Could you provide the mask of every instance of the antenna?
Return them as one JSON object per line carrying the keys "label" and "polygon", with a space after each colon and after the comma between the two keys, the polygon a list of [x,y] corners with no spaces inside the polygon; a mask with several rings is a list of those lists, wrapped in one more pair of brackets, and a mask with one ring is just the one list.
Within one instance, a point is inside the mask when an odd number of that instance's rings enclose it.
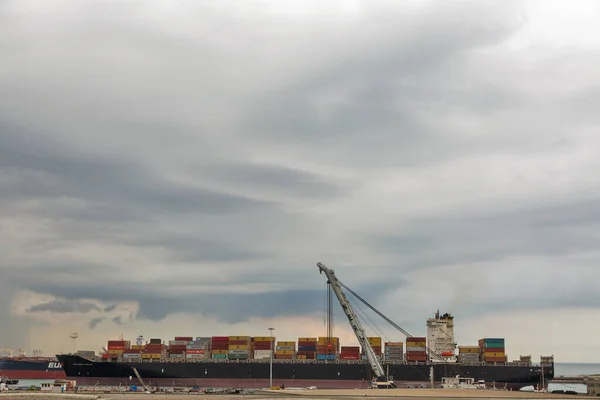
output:
{"label": "antenna", "polygon": [[78,337],[78,333],[75,332],[71,334],[70,337],[73,341],[73,354],[76,354],[76,340]]}

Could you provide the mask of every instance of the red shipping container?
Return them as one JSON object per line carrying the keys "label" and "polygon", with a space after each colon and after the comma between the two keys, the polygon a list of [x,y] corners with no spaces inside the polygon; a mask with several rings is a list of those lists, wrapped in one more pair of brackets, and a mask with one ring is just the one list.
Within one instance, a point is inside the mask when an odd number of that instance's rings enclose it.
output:
{"label": "red shipping container", "polygon": [[186,352],[186,354],[204,354],[204,350],[198,349],[187,349]]}
{"label": "red shipping container", "polygon": [[155,350],[149,350],[147,349],[141,353],[146,354],[160,354],[163,352]]}
{"label": "red shipping container", "polygon": [[127,348],[124,346],[120,346],[112,345],[107,347],[108,350],[124,350]]}
{"label": "red shipping container", "polygon": [[500,353],[504,353],[505,352],[505,348],[483,348],[483,353],[488,352]]}
{"label": "red shipping container", "polygon": [[340,359],[343,360],[359,360],[359,356],[357,355],[340,355]]}
{"label": "red shipping container", "polygon": [[124,351],[124,354],[137,354],[141,353],[141,349],[128,349]]}
{"label": "red shipping container", "polygon": [[169,347],[171,351],[176,350],[184,350],[186,349],[186,345],[172,345]]}
{"label": "red shipping container", "polygon": [[178,336],[174,337],[174,341],[193,341],[193,337],[176,337]]}
{"label": "red shipping container", "polygon": [[109,340],[107,344],[109,346],[124,346],[126,345],[126,341],[123,341]]}
{"label": "red shipping container", "polygon": [[275,357],[277,359],[294,359],[293,354],[277,354],[276,352]]}
{"label": "red shipping container", "polygon": [[426,337],[407,337],[406,340],[406,342],[426,342]]}
{"label": "red shipping container", "polygon": [[227,336],[213,336],[212,338],[212,342],[229,342],[229,337]]}
{"label": "red shipping container", "polygon": [[248,345],[249,343],[249,341],[245,340],[230,340],[229,343],[231,345]]}
{"label": "red shipping container", "polygon": [[102,354],[102,359],[109,359],[110,357],[110,355],[106,353],[104,354]]}
{"label": "red shipping container", "polygon": [[178,350],[174,350],[172,349],[168,352],[171,354],[183,354],[185,350],[184,349]]}
{"label": "red shipping container", "polygon": [[355,351],[360,352],[360,347],[358,346],[342,346],[341,349],[341,351]]}
{"label": "red shipping container", "polygon": [[427,357],[425,356],[407,356],[406,359],[408,361],[426,361]]}

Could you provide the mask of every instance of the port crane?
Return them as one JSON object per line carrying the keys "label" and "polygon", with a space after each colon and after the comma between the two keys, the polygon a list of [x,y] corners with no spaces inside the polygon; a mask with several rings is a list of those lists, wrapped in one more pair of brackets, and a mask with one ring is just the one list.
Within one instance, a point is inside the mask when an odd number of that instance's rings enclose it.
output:
{"label": "port crane", "polygon": [[319,262],[317,265],[321,274],[325,274],[331,287],[337,298],[365,354],[375,376],[374,387],[381,388],[395,388],[396,384],[388,378],[371,345],[368,340],[366,334],[359,321],[357,316],[350,303],[343,292],[341,283],[337,278],[334,271],[325,266],[323,263]]}

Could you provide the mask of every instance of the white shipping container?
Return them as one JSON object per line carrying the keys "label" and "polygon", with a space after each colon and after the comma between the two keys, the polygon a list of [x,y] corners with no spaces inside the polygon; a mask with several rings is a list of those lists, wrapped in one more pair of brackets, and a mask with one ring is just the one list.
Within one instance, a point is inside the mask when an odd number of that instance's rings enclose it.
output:
{"label": "white shipping container", "polygon": [[187,348],[185,349],[191,349],[206,350],[210,348],[208,346],[200,345],[189,345],[185,347]]}
{"label": "white shipping container", "polygon": [[140,358],[141,356],[140,354],[136,353],[125,353],[121,355],[123,356],[121,357],[126,358]]}
{"label": "white shipping container", "polygon": [[200,359],[209,358],[209,355],[205,354],[188,354],[187,353],[186,358],[191,359],[191,358],[196,359]]}
{"label": "white shipping container", "polygon": [[170,356],[168,357],[173,358],[183,358],[183,354],[170,354]]}
{"label": "white shipping container", "polygon": [[254,353],[254,359],[259,359],[270,358],[270,350],[255,350]]}
{"label": "white shipping container", "polygon": [[409,352],[422,352],[426,351],[426,349],[425,347],[417,346],[409,346],[411,347],[406,347],[406,351]]}
{"label": "white shipping container", "polygon": [[169,345],[186,345],[190,342],[186,341],[169,341]]}

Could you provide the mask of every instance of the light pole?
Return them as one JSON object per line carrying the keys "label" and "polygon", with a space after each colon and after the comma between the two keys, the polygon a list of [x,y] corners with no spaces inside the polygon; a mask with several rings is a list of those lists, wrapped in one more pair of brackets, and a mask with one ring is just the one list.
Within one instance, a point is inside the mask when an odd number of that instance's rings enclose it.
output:
{"label": "light pole", "polygon": [[273,385],[273,347],[274,349],[273,342],[273,332],[274,328],[271,327],[267,329],[270,331],[270,363],[269,365],[270,369],[269,380],[270,384],[269,385],[269,389],[271,389]]}

